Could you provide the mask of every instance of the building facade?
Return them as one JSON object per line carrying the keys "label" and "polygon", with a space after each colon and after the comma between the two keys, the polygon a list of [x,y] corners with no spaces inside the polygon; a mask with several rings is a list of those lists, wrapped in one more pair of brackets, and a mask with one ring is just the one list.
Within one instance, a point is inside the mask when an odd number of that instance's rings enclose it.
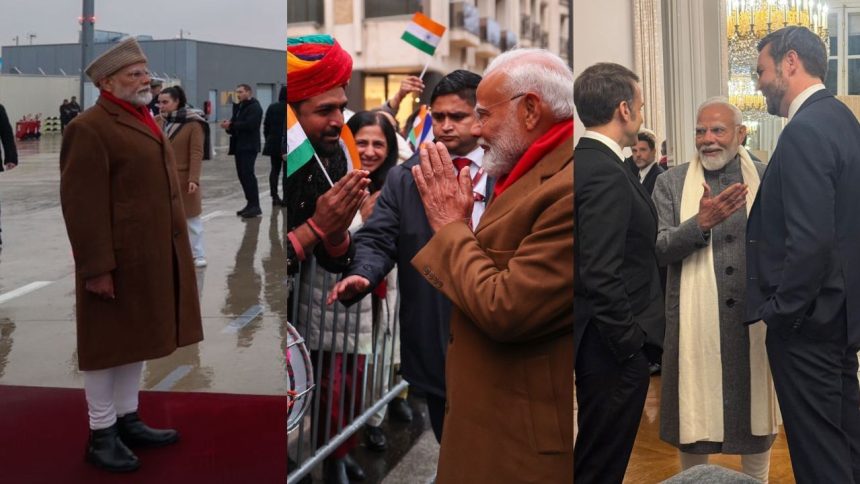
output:
{"label": "building facade", "polygon": [[[186,92],[190,103],[201,109],[207,101],[212,108],[211,121],[231,118],[235,86],[241,82],[251,85],[264,110],[277,97],[278,91],[285,81],[286,51],[223,44],[186,39],[138,40],[149,61],[149,68],[154,76],[165,79],[167,84],[181,84]],[[48,45],[2,46],[3,65],[0,74],[7,76],[24,75],[31,76],[66,76],[78,79],[80,72],[81,48],[79,44],[52,44]],[[100,55],[111,46],[112,42],[97,42],[94,47],[94,56]],[[88,88],[86,99],[89,105],[95,98],[93,86]],[[60,98],[76,95],[77,91],[64,94]],[[31,96],[41,96],[39,92],[32,92]]]}
{"label": "building facade", "polygon": [[[407,0],[393,2],[389,0],[289,0],[287,35],[296,36],[318,33],[332,34],[353,57],[354,70],[347,94],[350,100],[350,109],[359,110],[378,107],[396,92],[405,75],[419,75],[429,60],[428,70],[423,80],[432,87],[439,78],[456,69],[466,69],[480,74],[495,56],[514,47],[543,47],[559,55],[572,66],[570,36],[571,24],[570,15],[572,0]],[[447,27],[433,59],[400,39],[414,13],[419,11]],[[397,117],[402,123],[415,106],[404,102]],[[417,103],[428,101],[430,93],[428,89]]]}

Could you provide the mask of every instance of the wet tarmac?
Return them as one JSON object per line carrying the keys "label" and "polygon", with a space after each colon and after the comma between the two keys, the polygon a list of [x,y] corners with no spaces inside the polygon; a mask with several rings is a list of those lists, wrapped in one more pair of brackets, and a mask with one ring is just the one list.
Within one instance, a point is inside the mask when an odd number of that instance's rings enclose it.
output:
{"label": "wet tarmac", "polygon": [[[284,361],[286,306],[284,231],[286,212],[271,206],[268,183],[269,158],[260,156],[256,164],[264,216],[244,221],[234,214],[244,203],[232,158],[226,155],[227,137],[214,126],[216,157],[204,163],[202,178],[204,237],[208,267],[198,270],[205,341],[180,349],[170,356],[145,363],[143,389],[274,395],[286,394],[286,366]],[[73,258],[59,207],[59,163],[60,135],[45,135],[41,140],[18,143],[20,166],[0,175],[0,222],[3,244],[0,254],[0,384],[82,388],[82,375],[78,372],[75,345]]]}

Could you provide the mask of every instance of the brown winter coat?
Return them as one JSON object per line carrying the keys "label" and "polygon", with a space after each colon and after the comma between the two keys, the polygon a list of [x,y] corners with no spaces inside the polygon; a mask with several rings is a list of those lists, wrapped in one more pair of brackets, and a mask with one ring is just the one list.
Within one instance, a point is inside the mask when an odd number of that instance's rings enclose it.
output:
{"label": "brown winter coat", "polygon": [[571,139],[553,150],[488,206],[474,235],[465,223],[451,223],[442,228],[411,261],[418,271],[453,303],[446,367],[447,407],[437,475],[439,484],[468,483],[571,483],[573,479],[573,380],[574,354],[573,325],[573,147]]}
{"label": "brown winter coat", "polygon": [[[170,141],[173,148],[186,217],[190,218],[199,216],[202,212],[200,188],[192,194],[188,194],[188,186],[190,182],[196,183],[199,188],[201,175],[204,143],[204,131],[202,125],[196,121],[188,121],[181,126]],[[159,119],[159,126],[163,126],[163,121]]]}
{"label": "brown winter coat", "polygon": [[[76,302],[79,370],[96,370],[169,355],[178,347],[200,342],[203,337],[195,274],[173,154],[170,145],[127,111],[101,97],[95,105],[77,117],[66,128],[60,155],[60,193],[63,212],[76,266]],[[112,272],[116,299],[104,300],[84,289],[84,280],[108,272]]]}

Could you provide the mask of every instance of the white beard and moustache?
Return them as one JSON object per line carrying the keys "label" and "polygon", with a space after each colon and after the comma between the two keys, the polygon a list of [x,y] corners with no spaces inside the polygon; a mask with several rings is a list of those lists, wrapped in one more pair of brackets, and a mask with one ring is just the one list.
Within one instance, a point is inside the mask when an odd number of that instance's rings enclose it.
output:
{"label": "white beard and moustache", "polygon": [[[514,123],[504,123],[501,132],[499,132],[494,145],[490,145],[490,150],[485,151],[482,161],[482,167],[487,174],[497,178],[503,175],[510,173],[515,165],[528,148],[526,144],[521,142],[514,129]],[[488,145],[485,140],[480,139],[478,144]]]}
{"label": "white beard and moustache", "polygon": [[153,97],[152,93],[149,89],[144,92],[137,92],[127,98],[122,99],[136,106],[146,106],[152,101]]}
{"label": "white beard and moustache", "polygon": [[709,146],[703,146],[698,152],[700,160],[705,170],[710,171],[717,171],[723,168],[738,155],[738,148],[736,147],[732,149],[723,149],[719,156],[705,156],[702,151]]}

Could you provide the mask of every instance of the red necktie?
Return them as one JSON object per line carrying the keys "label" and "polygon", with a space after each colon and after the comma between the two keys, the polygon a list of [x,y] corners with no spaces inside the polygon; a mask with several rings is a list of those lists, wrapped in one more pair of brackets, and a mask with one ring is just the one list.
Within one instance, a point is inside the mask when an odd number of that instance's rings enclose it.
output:
{"label": "red necktie", "polygon": [[452,160],[453,163],[457,170],[458,175],[461,170],[462,172],[462,168],[470,166],[471,162],[471,160],[467,158],[463,157],[459,157]]}

